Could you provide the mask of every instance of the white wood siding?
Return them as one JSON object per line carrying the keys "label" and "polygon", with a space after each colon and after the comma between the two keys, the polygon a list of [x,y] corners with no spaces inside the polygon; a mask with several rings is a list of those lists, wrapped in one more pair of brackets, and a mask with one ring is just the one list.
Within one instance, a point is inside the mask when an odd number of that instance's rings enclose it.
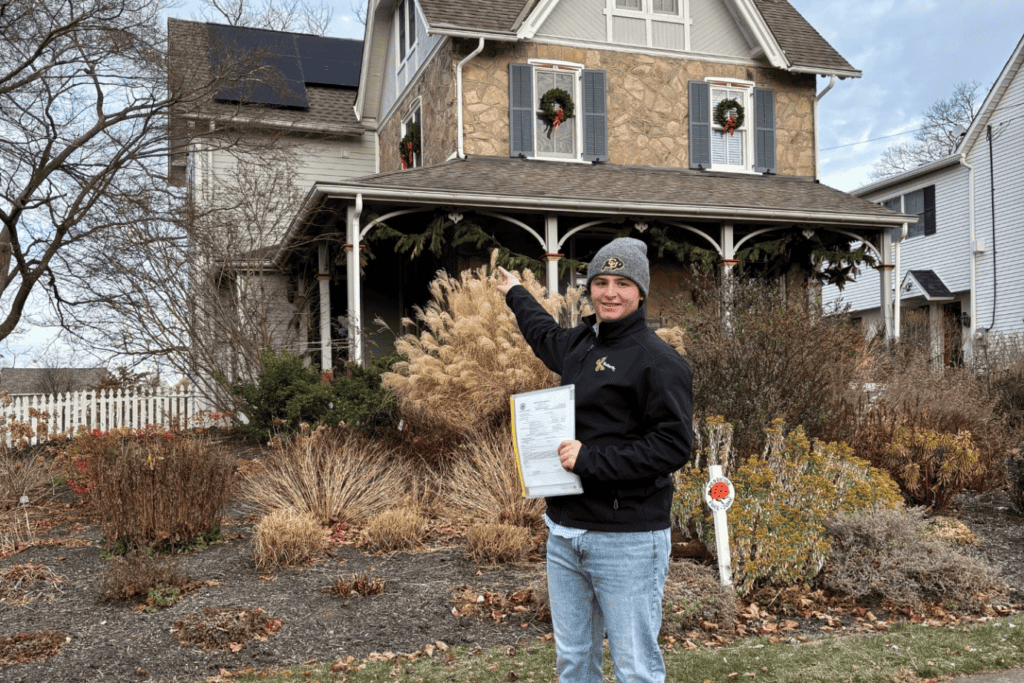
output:
{"label": "white wood siding", "polygon": [[604,12],[606,4],[604,0],[561,0],[537,32],[537,38],[552,37],[595,42],[606,42],[607,26]]}
{"label": "white wood siding", "polygon": [[[684,11],[680,16],[680,21],[659,21],[657,13],[651,19],[649,36],[647,20],[635,17],[612,15],[611,20],[612,43],[619,45],[663,49],[685,54],[698,53],[729,58],[750,59],[751,47],[724,0],[679,0],[681,11],[687,7],[691,21],[689,50],[687,46],[686,26],[681,20],[687,16]],[[610,4],[604,0],[561,0],[537,32],[536,37],[540,41],[546,38],[560,41],[594,43],[608,43],[608,15]]]}
{"label": "white wood siding", "polygon": [[[1024,332],[1024,255],[1024,121],[1021,117],[1024,110],[1024,77],[1019,70],[996,108],[991,120],[993,166],[989,162],[989,142],[983,133],[968,157],[976,170],[976,235],[985,241],[986,253],[978,259],[977,330],[993,327],[995,333]],[[993,178],[995,191],[995,237],[993,245],[992,190]],[[993,287],[993,263],[996,279]]]}
{"label": "white wood siding", "polygon": [[[968,291],[970,287],[970,261],[968,173],[965,167],[955,165],[932,174],[865,196],[867,201],[878,202],[935,184],[936,208],[936,231],[934,235],[911,237],[904,241],[900,249],[900,273],[893,272],[894,284],[898,285],[909,269],[933,269],[953,293]],[[848,284],[841,293],[835,286],[826,286],[822,297],[826,304],[838,302],[849,305],[852,311],[862,311],[879,308],[880,286],[878,271],[870,267],[862,267],[856,282]]]}
{"label": "white wood siding", "polygon": [[750,57],[751,49],[734,17],[722,0],[690,0],[690,13],[692,21],[691,34],[691,49],[694,52],[736,57]]}

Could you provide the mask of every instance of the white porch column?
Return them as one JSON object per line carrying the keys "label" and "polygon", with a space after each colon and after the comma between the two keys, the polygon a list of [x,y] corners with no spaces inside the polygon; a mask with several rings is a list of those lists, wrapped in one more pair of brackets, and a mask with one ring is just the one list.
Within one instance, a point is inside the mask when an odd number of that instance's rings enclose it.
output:
{"label": "white porch column", "polygon": [[347,261],[347,273],[349,360],[358,365],[362,364],[361,298],[360,257],[360,228],[359,223],[360,207],[348,205],[346,219],[348,242],[344,245]]}
{"label": "white porch column", "polygon": [[546,252],[545,256],[546,264],[546,283],[548,295],[558,294],[558,263],[565,254],[558,253],[558,218],[556,214],[545,214],[545,244]]}
{"label": "white porch column", "polygon": [[892,281],[894,265],[892,261],[892,238],[890,229],[882,229],[881,236],[880,252],[882,262],[876,267],[880,275],[880,307],[883,319],[885,335],[887,341],[895,339],[893,319],[894,312],[893,307],[893,300]]}
{"label": "white porch column", "polygon": [[721,278],[721,288],[723,296],[722,315],[722,327],[727,331],[731,331],[733,316],[732,304],[733,284],[733,270],[738,262],[735,258],[734,233],[734,227],[731,221],[721,223],[720,236],[723,258],[718,262]]}
{"label": "white porch column", "polygon": [[333,370],[331,347],[331,324],[330,279],[328,260],[328,245],[322,242],[318,246],[318,274],[320,309],[321,372],[328,372]]}

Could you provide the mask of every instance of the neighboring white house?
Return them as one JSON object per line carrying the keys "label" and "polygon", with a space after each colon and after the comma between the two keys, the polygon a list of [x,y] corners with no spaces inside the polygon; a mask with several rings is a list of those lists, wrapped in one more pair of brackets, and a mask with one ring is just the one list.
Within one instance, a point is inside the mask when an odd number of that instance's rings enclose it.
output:
{"label": "neighboring white house", "polygon": [[[901,240],[898,230],[893,237],[895,257],[892,281],[899,292],[894,318],[911,309],[928,309],[931,322],[931,338],[935,355],[955,363],[961,349],[968,357],[984,348],[995,335],[1024,334],[1024,188],[1024,41],[1022,37],[954,153],[946,158],[855,190],[855,195],[920,218]],[[824,291],[825,301],[846,303],[869,331],[881,325],[878,272],[867,269],[841,292],[832,286]]]}

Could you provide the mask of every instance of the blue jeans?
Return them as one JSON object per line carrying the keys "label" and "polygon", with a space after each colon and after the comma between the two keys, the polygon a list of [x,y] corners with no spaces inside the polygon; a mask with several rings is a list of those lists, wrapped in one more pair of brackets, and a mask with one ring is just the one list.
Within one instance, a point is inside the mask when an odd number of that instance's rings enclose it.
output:
{"label": "blue jeans", "polygon": [[570,540],[550,533],[547,544],[547,574],[556,649],[556,667],[560,683],[598,683],[602,681],[603,641],[606,630],[617,682],[664,682],[665,668],[657,639],[661,626],[662,600],[670,553],[670,530],[663,531],[619,533],[591,531]]}

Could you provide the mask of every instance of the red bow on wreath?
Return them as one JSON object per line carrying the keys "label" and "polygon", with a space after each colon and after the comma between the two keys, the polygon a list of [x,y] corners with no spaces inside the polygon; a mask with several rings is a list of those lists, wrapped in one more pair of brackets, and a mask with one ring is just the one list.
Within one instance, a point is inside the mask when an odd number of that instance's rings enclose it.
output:
{"label": "red bow on wreath", "polygon": [[556,130],[565,120],[565,113],[563,109],[559,109],[555,111],[554,116],[552,120],[551,124]]}
{"label": "red bow on wreath", "polygon": [[730,116],[723,126],[724,130],[731,136],[733,136],[735,131],[738,127],[737,121],[735,117]]}

